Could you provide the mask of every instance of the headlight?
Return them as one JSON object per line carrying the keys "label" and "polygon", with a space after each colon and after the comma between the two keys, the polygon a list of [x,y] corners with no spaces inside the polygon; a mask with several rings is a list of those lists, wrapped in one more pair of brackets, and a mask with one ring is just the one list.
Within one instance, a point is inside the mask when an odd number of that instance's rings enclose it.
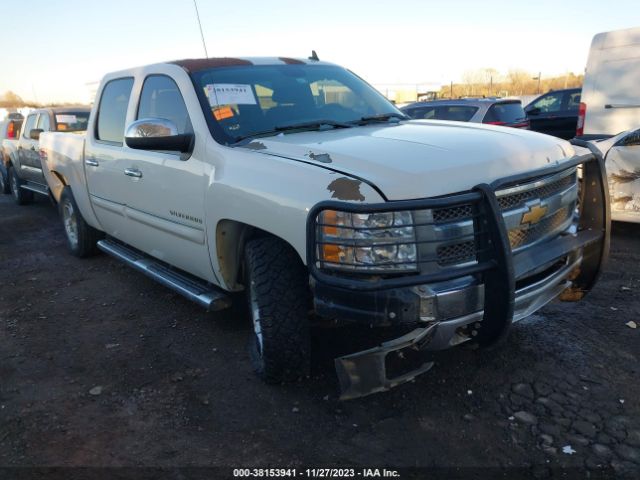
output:
{"label": "headlight", "polygon": [[316,232],[317,256],[321,268],[385,273],[417,271],[418,267],[413,215],[410,211],[375,213],[351,213],[332,210],[324,210],[318,215]]}

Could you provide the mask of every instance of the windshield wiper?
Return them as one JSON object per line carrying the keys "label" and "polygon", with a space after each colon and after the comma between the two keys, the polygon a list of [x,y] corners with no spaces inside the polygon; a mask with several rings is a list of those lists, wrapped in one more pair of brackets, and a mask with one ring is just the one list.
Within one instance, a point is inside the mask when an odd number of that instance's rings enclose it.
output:
{"label": "windshield wiper", "polygon": [[274,129],[262,131],[240,136],[234,138],[235,143],[237,143],[250,138],[273,135],[287,131],[300,130],[318,130],[318,131],[336,128],[352,128],[354,125],[350,123],[340,122],[329,120],[316,120],[314,121],[304,122],[293,124],[273,127]]}
{"label": "windshield wiper", "polygon": [[401,120],[407,120],[411,118],[406,115],[394,112],[379,114],[374,115],[361,117],[359,121],[353,122],[362,125],[369,123],[382,122],[387,122],[391,120],[397,122]]}

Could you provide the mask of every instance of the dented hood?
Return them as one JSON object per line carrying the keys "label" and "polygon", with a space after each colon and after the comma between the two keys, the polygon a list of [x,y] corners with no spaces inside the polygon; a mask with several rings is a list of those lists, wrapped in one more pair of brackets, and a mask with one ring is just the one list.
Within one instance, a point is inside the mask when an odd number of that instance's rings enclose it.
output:
{"label": "dented hood", "polygon": [[341,172],[347,175],[365,179],[379,188],[389,200],[413,199],[436,196],[467,190],[480,183],[489,183],[499,178],[529,171],[561,162],[575,155],[573,148],[568,142],[553,137],[524,130],[467,123],[436,121],[410,121],[397,124],[373,125],[342,129],[285,134],[257,139],[245,146],[263,154],[279,156],[315,164]]}

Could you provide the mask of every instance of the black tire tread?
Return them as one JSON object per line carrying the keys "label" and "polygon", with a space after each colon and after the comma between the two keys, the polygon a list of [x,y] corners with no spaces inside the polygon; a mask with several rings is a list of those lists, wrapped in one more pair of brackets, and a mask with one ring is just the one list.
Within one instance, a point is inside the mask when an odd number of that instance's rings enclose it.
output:
{"label": "black tire tread", "polygon": [[15,176],[18,187],[17,190],[17,199],[15,195],[12,195],[16,204],[21,205],[25,205],[33,201],[34,197],[34,193],[30,191],[20,188],[23,182],[21,178],[17,174],[14,167],[10,167],[8,170],[8,178],[10,183],[12,176]]}
{"label": "black tire tread", "polygon": [[59,209],[59,213],[62,220],[62,213],[63,203],[67,201],[71,201],[76,215],[78,226],[78,244],[77,248],[73,248],[69,242],[68,245],[70,252],[75,256],[79,258],[84,258],[96,255],[99,251],[97,244],[98,241],[104,238],[104,233],[88,225],[82,216],[78,208],[72,193],[71,188],[67,186],[64,189],[60,198]]}
{"label": "black tire tread", "polygon": [[283,241],[274,237],[265,237],[249,241],[245,248],[245,266],[247,289],[251,288],[247,282],[253,282],[252,286],[255,290],[257,303],[260,310],[261,328],[263,339],[263,353],[260,357],[252,334],[252,359],[257,374],[267,383],[278,383],[292,381],[308,376],[310,367],[310,352],[309,311],[311,298],[308,283],[308,273],[294,249]]}

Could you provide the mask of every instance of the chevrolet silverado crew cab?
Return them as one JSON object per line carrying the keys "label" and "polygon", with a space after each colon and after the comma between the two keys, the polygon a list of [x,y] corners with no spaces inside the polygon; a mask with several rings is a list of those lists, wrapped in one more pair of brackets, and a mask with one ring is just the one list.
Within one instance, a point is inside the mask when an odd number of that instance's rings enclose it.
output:
{"label": "chevrolet silverado crew cab", "polygon": [[175,61],[107,74],[101,83],[85,136],[46,132],[39,138],[45,176],[59,207],[71,253],[83,258],[101,249],[212,310],[229,306],[230,292],[245,291],[253,326],[250,350],[256,373],[270,383],[307,376],[310,365],[310,319],[337,325],[356,321],[397,335],[375,347],[335,359],[344,399],[388,389],[430,368],[429,353],[471,340],[485,346],[503,338],[510,326],[557,297],[576,301],[591,289],[608,252],[609,225],[607,184],[600,152],[530,131],[459,122],[410,120],[377,91],[348,70],[312,57],[307,60],[284,58],[218,58]]}
{"label": "chevrolet silverado crew cab", "polygon": [[10,152],[6,155],[5,166],[10,189],[16,203],[22,205],[31,201],[34,194],[49,195],[47,183],[43,175],[39,151],[39,138],[41,133],[53,131],[80,132],[86,130],[90,109],[86,107],[61,107],[40,109],[30,112],[24,121],[23,127]]}

